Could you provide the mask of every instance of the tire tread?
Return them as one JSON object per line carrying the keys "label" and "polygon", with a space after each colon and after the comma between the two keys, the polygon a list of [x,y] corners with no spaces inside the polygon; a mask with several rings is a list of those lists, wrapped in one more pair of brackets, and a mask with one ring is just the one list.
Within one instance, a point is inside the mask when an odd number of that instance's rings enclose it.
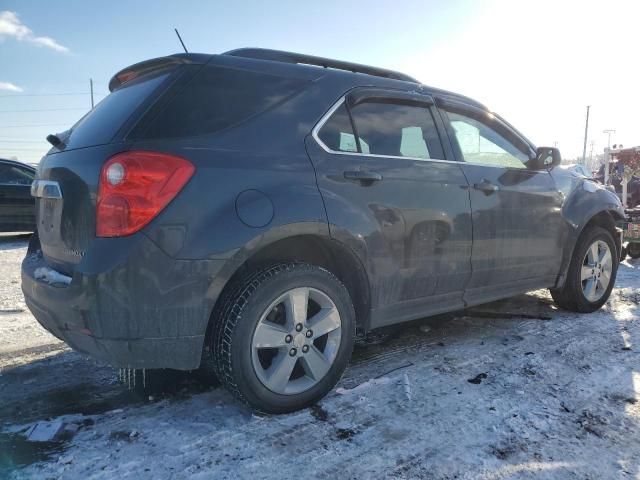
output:
{"label": "tire tread", "polygon": [[[582,233],[577,242],[568,268],[566,281],[562,287],[558,289],[550,289],[551,296],[557,305],[566,310],[579,313],[590,313],[598,309],[607,301],[616,279],[618,260],[618,255],[614,254],[616,251],[616,244],[610,232],[602,227],[594,226]],[[587,300],[583,296],[581,283],[578,279],[578,272],[582,265],[583,257],[582,253],[598,236],[607,236],[610,249],[612,246],[612,259],[613,265],[610,284],[608,290],[602,298],[596,302],[592,303]]]}
{"label": "tire tread", "polygon": [[232,361],[233,339],[234,331],[243,318],[243,314],[252,296],[260,289],[263,284],[278,275],[295,270],[306,269],[313,272],[319,269],[330,276],[340,287],[345,288],[341,281],[330,272],[320,267],[303,263],[279,263],[249,273],[237,281],[235,285],[223,294],[220,304],[220,308],[212,318],[212,326],[211,337],[208,341],[211,349],[211,365],[218,379],[235,398],[253,410],[268,413],[267,409],[262,408],[249,400],[242,392],[238,385]]}

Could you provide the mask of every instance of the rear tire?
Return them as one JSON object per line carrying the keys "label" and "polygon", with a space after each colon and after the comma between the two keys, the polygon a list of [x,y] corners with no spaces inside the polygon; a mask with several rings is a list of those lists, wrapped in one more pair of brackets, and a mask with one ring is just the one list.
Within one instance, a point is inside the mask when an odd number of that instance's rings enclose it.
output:
{"label": "rear tire", "polygon": [[340,379],[350,359],[353,347],[355,327],[355,311],[347,289],[333,274],[322,268],[307,264],[278,264],[259,271],[239,282],[237,286],[221,299],[221,307],[212,330],[213,365],[218,379],[237,398],[256,410],[268,413],[286,413],[310,406],[326,395]]}
{"label": "rear tire", "polygon": [[600,227],[594,226],[583,232],[577,243],[569,266],[565,283],[562,288],[550,290],[552,296],[557,305],[566,310],[582,313],[590,313],[600,308],[608,299],[615,282],[619,260],[616,245],[611,233]]}

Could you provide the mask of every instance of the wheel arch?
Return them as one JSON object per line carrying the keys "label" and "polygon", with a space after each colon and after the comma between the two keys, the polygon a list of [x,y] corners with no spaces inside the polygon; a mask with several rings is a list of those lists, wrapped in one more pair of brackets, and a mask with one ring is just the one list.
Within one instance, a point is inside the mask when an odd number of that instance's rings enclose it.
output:
{"label": "wheel arch", "polygon": [[[624,219],[624,216],[620,214],[617,210],[601,210],[591,216],[587,222],[582,227],[576,237],[576,241],[582,234],[582,233],[592,226],[598,226],[603,228],[610,232],[612,235],[616,244],[617,252],[620,255],[621,247],[621,239],[617,229],[616,222]],[[574,249],[575,247],[575,241],[574,243]]]}
{"label": "wheel arch", "polygon": [[325,268],[336,276],[346,287],[351,297],[356,315],[356,327],[359,335],[368,328],[370,305],[370,290],[369,279],[362,261],[353,250],[343,243],[319,232],[309,232],[275,239],[268,243],[260,242],[260,246],[250,251],[242,251],[237,253],[223,277],[215,280],[209,290],[208,297],[216,299],[211,312],[207,329],[207,338],[209,338],[212,326],[215,322],[215,316],[226,291],[231,288],[252,272],[275,263],[299,262],[312,264]]}
{"label": "wheel arch", "polygon": [[612,209],[600,209],[587,216],[584,222],[575,228],[571,236],[570,248],[565,248],[565,252],[563,258],[561,273],[556,284],[556,288],[562,287],[565,283],[570,262],[579,239],[590,227],[597,226],[603,228],[611,233],[615,242],[618,256],[619,259],[622,247],[621,242],[621,238],[616,226],[616,222],[624,219],[624,216],[618,210]]}

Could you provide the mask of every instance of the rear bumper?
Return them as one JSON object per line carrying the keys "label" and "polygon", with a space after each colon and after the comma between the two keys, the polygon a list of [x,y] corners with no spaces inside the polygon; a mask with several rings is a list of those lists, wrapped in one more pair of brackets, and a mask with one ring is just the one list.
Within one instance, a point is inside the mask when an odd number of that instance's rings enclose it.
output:
{"label": "rear bumper", "polygon": [[[189,370],[199,367],[204,338],[209,318],[215,299],[208,296],[209,286],[224,263],[218,260],[175,260],[168,256],[144,235],[139,235],[135,242],[128,242],[129,252],[116,255],[108,251],[85,257],[73,273],[70,280],[52,281],[55,275],[43,277],[40,269],[48,268],[35,234],[22,265],[22,288],[27,306],[41,325],[72,348],[116,367],[127,368],[171,368]],[[104,254],[115,257],[117,263],[105,269]],[[101,259],[94,263],[92,257]],[[96,272],[96,266],[103,269]]]}

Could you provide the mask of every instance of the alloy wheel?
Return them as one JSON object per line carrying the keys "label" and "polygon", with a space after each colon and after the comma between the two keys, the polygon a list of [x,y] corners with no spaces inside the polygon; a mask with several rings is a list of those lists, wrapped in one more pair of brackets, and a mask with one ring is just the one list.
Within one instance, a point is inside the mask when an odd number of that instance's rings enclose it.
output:
{"label": "alloy wheel", "polygon": [[606,291],[610,283],[613,266],[613,260],[611,251],[607,243],[601,240],[596,240],[588,249],[583,260],[581,271],[581,280],[583,293],[586,299],[591,302],[596,302],[602,298]]}
{"label": "alloy wheel", "polygon": [[262,315],[255,328],[252,341],[252,362],[255,373],[264,386],[275,393],[289,395],[301,393],[311,388],[324,378],[334,363],[340,345],[341,335],[341,319],[337,308],[327,294],[314,288],[301,287],[288,290],[272,302]]}

